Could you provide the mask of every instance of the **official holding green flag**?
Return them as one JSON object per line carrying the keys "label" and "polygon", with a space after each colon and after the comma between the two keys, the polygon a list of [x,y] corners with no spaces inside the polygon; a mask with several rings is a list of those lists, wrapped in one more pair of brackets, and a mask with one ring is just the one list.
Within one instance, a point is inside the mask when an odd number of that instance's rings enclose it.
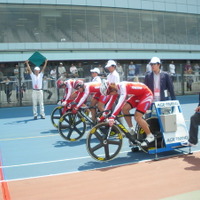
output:
{"label": "official holding green flag", "polygon": [[[43,98],[43,84],[42,86],[43,80],[44,72],[47,65],[47,59],[43,60],[44,64],[42,70],[40,70],[40,67],[36,66],[34,68],[34,74],[30,67],[29,62],[30,61],[33,63],[34,63],[35,60],[31,57],[28,59],[30,60],[25,61],[27,68],[32,80],[32,87],[33,91],[32,93],[33,111],[34,119],[36,120],[38,116],[37,107],[37,103],[39,103],[40,109],[40,115],[42,119],[45,119],[44,105]],[[39,63],[36,64],[40,64],[41,61],[42,63],[42,59]],[[31,58],[32,60],[32,62],[30,59]]]}

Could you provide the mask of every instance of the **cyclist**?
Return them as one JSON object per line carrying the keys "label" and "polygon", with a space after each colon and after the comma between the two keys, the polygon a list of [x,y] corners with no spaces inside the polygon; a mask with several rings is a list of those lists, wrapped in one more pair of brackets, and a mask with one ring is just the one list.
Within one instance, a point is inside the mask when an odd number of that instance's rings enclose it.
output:
{"label": "cyclist", "polygon": [[[76,89],[79,93],[75,100],[73,101],[78,104],[73,108],[72,113],[76,114],[79,108],[83,105],[90,94],[94,94],[93,95],[91,102],[91,107],[92,107],[96,105],[98,101],[100,96],[101,96],[100,89],[101,83],[97,82],[92,82],[84,83],[83,81],[79,80],[77,80],[74,85],[74,89]],[[91,112],[92,116],[92,119],[95,123],[96,117],[96,112],[94,108]]]}
{"label": "cyclist", "polygon": [[[71,102],[72,102],[73,98],[74,100],[77,95],[77,93],[78,92],[74,91],[73,87],[76,80],[74,79],[69,79],[66,81],[61,80],[63,79],[58,79],[56,82],[57,88],[63,88],[65,89],[65,93],[63,99],[61,100],[61,104],[64,106]],[[59,102],[58,104],[60,104]]]}
{"label": "cyclist", "polygon": [[[130,110],[134,108],[136,108],[135,114],[134,117],[136,121],[146,133],[146,138],[141,144],[141,146],[149,146],[147,145],[155,140],[154,136],[151,132],[147,123],[145,119],[143,119],[143,116],[147,110],[150,106],[153,100],[153,95],[151,91],[145,84],[138,82],[128,82],[124,81],[117,84],[112,83],[110,84],[103,82],[101,86],[101,92],[105,95],[114,95],[119,94],[119,99],[117,104],[111,116],[108,120],[111,127],[114,123],[115,118],[120,112],[121,111],[126,115],[130,114]],[[130,116],[125,116],[125,119],[129,127],[129,131],[133,136],[133,138],[135,138],[133,126]],[[107,104],[105,109],[111,105],[113,104],[113,99],[112,96]]]}
{"label": "cyclist", "polygon": [[[105,68],[108,69],[109,73],[107,77],[108,84],[109,83],[119,83],[120,81],[119,73],[116,71],[116,67],[117,65],[115,61],[113,60],[109,60],[106,65]],[[102,95],[99,99],[98,104],[98,109],[101,111],[105,110],[104,109],[105,104],[107,103],[110,97],[106,95],[107,96]],[[116,100],[118,96],[118,95],[116,93],[115,98]]]}

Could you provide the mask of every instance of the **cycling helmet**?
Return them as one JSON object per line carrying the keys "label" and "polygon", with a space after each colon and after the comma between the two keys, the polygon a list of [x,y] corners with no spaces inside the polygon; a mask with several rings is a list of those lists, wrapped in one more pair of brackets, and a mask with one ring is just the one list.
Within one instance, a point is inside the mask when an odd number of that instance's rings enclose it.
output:
{"label": "cycling helmet", "polygon": [[57,88],[63,88],[61,87],[65,86],[64,81],[59,79],[56,81],[56,84]]}
{"label": "cycling helmet", "polygon": [[84,82],[81,80],[76,80],[73,85],[73,87],[76,91],[79,87],[83,87],[84,86]]}
{"label": "cycling helmet", "polygon": [[100,87],[100,93],[105,96],[109,93],[108,92],[109,85],[108,81],[104,80],[103,79]]}

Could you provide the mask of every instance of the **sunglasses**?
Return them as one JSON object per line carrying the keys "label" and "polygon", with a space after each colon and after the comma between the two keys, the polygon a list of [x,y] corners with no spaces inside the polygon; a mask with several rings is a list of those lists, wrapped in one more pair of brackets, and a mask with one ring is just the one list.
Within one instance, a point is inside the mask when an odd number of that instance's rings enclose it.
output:
{"label": "sunglasses", "polygon": [[150,64],[151,66],[156,65],[160,63],[152,63]]}

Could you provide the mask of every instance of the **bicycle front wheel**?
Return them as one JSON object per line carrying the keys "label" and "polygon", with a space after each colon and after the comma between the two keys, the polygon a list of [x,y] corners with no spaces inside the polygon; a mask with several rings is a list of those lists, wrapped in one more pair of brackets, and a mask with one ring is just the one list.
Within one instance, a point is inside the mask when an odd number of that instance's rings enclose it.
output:
{"label": "bicycle front wheel", "polygon": [[72,141],[76,141],[80,139],[84,134],[86,130],[86,127],[85,118],[82,117],[79,113],[75,114],[74,114],[70,112],[66,112],[60,119],[58,125],[58,130],[60,134],[65,140]]}
{"label": "bicycle front wheel", "polygon": [[55,108],[54,109],[51,114],[51,121],[54,127],[57,128],[58,128],[59,119],[61,118],[63,110],[63,107],[62,106],[58,106]]}
{"label": "bicycle front wheel", "polygon": [[104,122],[102,122],[93,127],[89,133],[86,139],[86,145],[88,152],[91,156],[93,158],[99,161],[107,161],[111,160],[117,156],[121,149],[123,140],[123,136],[116,125],[113,125],[110,130],[110,128],[109,124]]}

